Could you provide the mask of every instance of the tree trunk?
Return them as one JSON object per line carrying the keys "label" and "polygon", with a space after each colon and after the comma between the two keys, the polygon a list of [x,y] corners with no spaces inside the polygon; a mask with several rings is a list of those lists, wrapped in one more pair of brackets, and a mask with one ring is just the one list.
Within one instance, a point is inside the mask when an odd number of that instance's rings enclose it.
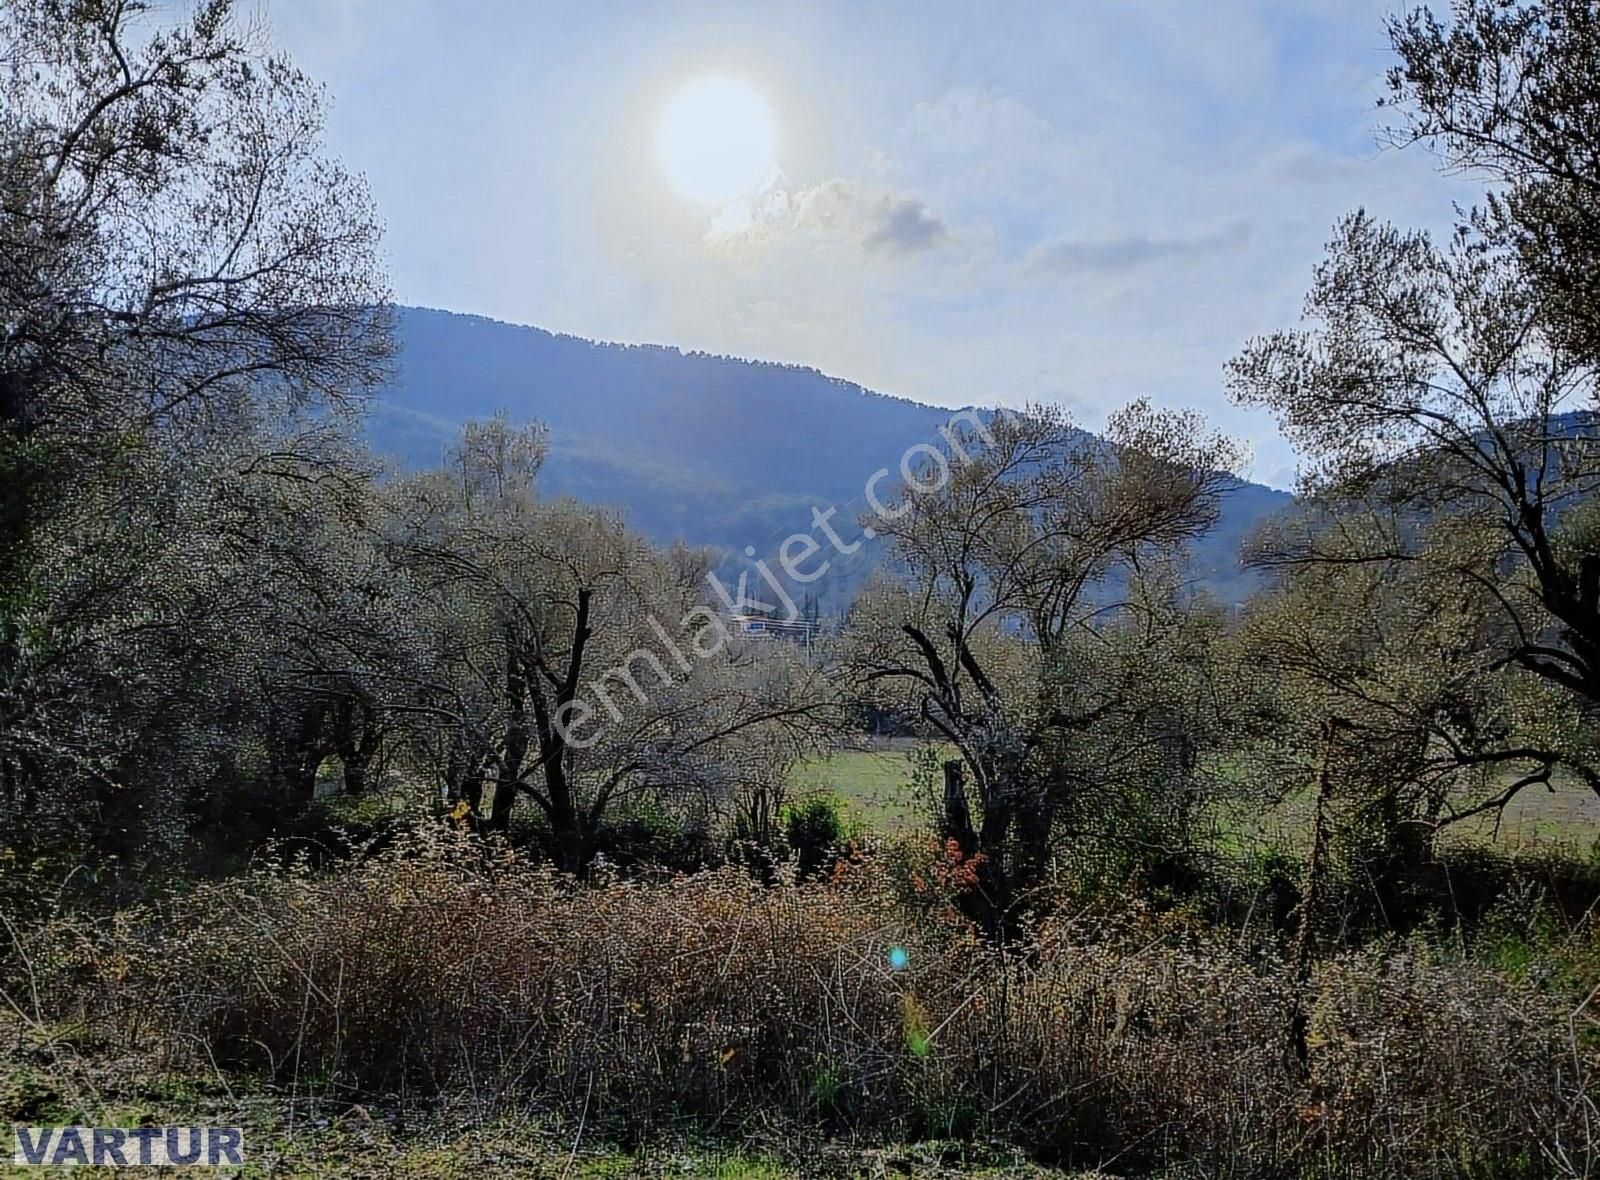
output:
{"label": "tree trunk", "polygon": [[965,764],[958,759],[944,762],[944,794],[940,833],[946,842],[954,844],[962,864],[971,867],[971,883],[959,894],[958,905],[990,938],[1005,938],[1012,894],[1011,872],[1008,863],[1008,841],[1015,811],[1011,801],[1003,796],[1002,789],[994,786],[984,792],[981,824],[974,830],[965,783]]}
{"label": "tree trunk", "polygon": [[1008,933],[1013,890],[1009,841],[1015,813],[1014,801],[1006,795],[1008,784],[995,781],[993,776],[982,800],[983,816],[978,835],[977,893],[981,901],[980,924],[991,938],[1004,939]]}
{"label": "tree trunk", "polygon": [[367,790],[369,769],[377,753],[379,740],[376,712],[367,700],[353,696],[340,704],[334,734],[335,748],[343,766],[344,790],[347,795],[361,795]]}
{"label": "tree trunk", "polygon": [[562,791],[560,803],[553,807],[550,815],[553,843],[552,854],[557,866],[562,871],[581,877],[586,871],[592,856],[584,826],[572,803],[570,793]]}
{"label": "tree trunk", "polygon": [[287,716],[280,716],[268,735],[270,774],[281,805],[290,808],[306,805],[314,799],[318,770],[330,751],[324,732],[328,706],[321,700],[311,702]]}
{"label": "tree trunk", "polygon": [[959,760],[948,760],[943,765],[944,787],[941,833],[947,840],[955,840],[965,856],[969,856],[977,850],[977,835],[973,828],[964,781],[964,764]]}
{"label": "tree trunk", "polygon": [[1321,762],[1318,774],[1312,841],[1307,857],[1299,907],[1296,938],[1291,957],[1291,1009],[1288,1030],[1289,1048],[1297,1069],[1303,1073],[1309,1061],[1309,1017],[1307,1003],[1315,943],[1316,924],[1320,917],[1322,885],[1325,877],[1329,837],[1327,822],[1327,806],[1331,785],[1331,767],[1335,734],[1340,724],[1336,719],[1323,722]]}
{"label": "tree trunk", "polygon": [[502,755],[486,831],[508,833],[511,814],[520,786],[525,758],[531,742],[527,712],[529,674],[522,656],[519,643],[508,625],[506,636],[506,666],[505,685],[507,716]]}
{"label": "tree trunk", "polygon": [[551,856],[560,870],[581,876],[587,869],[592,855],[591,829],[600,822],[598,813],[586,821],[579,813],[568,776],[566,736],[558,722],[564,707],[574,700],[582,671],[585,649],[591,634],[589,622],[592,591],[586,587],[579,590],[567,667],[551,702],[536,675],[527,677],[537,730],[545,792],[545,804],[551,830]]}

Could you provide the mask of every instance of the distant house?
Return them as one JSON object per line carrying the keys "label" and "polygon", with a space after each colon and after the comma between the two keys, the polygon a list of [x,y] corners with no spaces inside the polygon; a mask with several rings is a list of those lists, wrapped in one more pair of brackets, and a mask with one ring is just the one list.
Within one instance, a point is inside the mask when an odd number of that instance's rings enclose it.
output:
{"label": "distant house", "polygon": [[786,640],[803,645],[809,650],[816,630],[816,624],[810,620],[777,618],[754,614],[734,614],[727,616],[732,634]]}

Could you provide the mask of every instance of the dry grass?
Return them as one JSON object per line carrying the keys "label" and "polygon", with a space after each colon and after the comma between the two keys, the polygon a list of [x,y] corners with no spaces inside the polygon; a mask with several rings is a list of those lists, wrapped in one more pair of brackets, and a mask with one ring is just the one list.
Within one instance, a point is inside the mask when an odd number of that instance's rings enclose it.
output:
{"label": "dry grass", "polygon": [[[854,865],[827,884],[761,886],[732,870],[650,885],[612,880],[580,887],[435,831],[328,874],[265,872],[206,888],[29,955],[43,1001],[118,1045],[180,1044],[174,1067],[206,1063],[263,1073],[287,1089],[465,1101],[483,1116],[537,1108],[629,1141],[686,1129],[729,1135],[782,1126],[863,1133],[886,1139],[997,1134],[1065,1163],[1122,1170],[1189,1163],[1242,1175],[1582,1175],[1598,1159],[1587,1068],[1564,1007],[1535,988],[1474,965],[1417,952],[1345,956],[1325,962],[1313,982],[1310,1063],[1303,1074],[1284,1055],[1290,981],[1281,964],[1200,932],[1134,921],[1118,932],[1046,921],[1025,951],[1002,954],[977,942],[947,911],[905,908],[873,863]],[[910,966],[891,970],[889,949],[905,947]]]}

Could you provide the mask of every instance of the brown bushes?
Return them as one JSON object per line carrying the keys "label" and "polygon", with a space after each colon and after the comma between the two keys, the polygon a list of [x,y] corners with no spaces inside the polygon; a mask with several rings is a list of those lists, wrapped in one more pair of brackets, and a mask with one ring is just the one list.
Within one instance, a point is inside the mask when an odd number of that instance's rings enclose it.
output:
{"label": "brown bushes", "polygon": [[[1285,1174],[1338,1163],[1358,1174],[1541,1174],[1591,1157],[1582,1061],[1555,1002],[1474,965],[1405,954],[1343,957],[1323,965],[1313,985],[1310,1070],[1302,1077],[1284,1057],[1288,975],[1275,959],[1254,963],[1221,941],[1083,936],[1048,923],[1026,954],[1000,955],[952,921],[912,916],[869,863],[828,884],[762,886],[732,870],[652,885],[612,881],[576,888],[537,868],[484,860],[480,848],[433,833],[324,876],[265,873],[208,887],[97,935],[85,1016],[118,1037],[174,1037],[222,1064],[265,1071],[281,1081],[474,1100],[485,1111],[515,1102],[560,1109],[617,1133],[640,1136],[673,1122],[733,1132],[753,1119],[893,1135],[997,1133],[1075,1163],[1208,1161],[1243,1174]],[[892,946],[909,952],[905,971],[890,969]]]}

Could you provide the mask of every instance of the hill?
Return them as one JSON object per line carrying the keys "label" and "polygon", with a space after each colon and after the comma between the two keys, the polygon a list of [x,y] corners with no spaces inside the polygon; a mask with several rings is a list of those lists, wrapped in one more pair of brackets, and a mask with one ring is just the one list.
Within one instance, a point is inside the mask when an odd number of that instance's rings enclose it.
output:
{"label": "hill", "polygon": [[[672,347],[607,344],[467,315],[402,307],[396,312],[400,359],[397,375],[378,397],[369,427],[375,447],[409,468],[435,464],[463,421],[506,409],[514,419],[540,418],[550,429],[551,453],[540,480],[546,491],[621,508],[635,527],[658,540],[718,547],[737,565],[746,546],[768,555],[785,535],[811,529],[813,508],[836,507],[842,533],[861,509],[864,484],[879,468],[895,469],[908,446],[933,439],[952,411],[877,393],[807,368],[685,352]],[[1238,481],[1225,499],[1221,522],[1196,549],[1194,568],[1201,581],[1225,601],[1241,597],[1252,581],[1238,566],[1239,542],[1259,520],[1290,502],[1286,493]],[[826,610],[842,608],[873,558],[865,545],[856,570],[835,569],[819,585]]]}

